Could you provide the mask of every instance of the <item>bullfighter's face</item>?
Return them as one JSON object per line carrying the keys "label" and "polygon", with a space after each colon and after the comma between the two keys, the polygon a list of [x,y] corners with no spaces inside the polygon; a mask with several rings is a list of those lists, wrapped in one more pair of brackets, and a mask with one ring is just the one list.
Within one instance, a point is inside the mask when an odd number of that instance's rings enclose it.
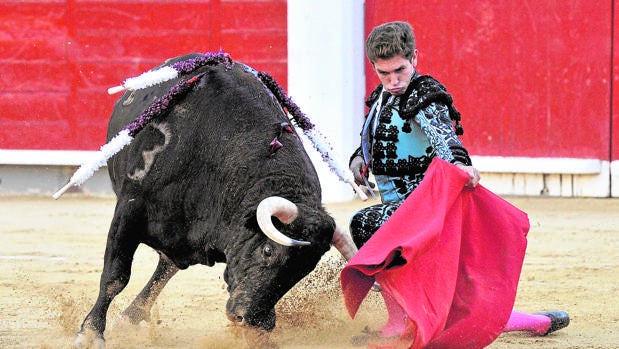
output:
{"label": "bullfighter's face", "polygon": [[387,59],[378,59],[373,62],[373,67],[385,90],[396,96],[402,94],[406,91],[416,67],[417,63],[417,50],[415,50],[410,60],[400,55],[395,56]]}

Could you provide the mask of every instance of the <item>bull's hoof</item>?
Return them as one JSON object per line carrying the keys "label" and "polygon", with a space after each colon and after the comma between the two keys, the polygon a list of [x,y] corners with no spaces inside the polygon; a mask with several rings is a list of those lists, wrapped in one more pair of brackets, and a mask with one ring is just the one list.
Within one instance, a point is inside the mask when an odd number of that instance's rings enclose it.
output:
{"label": "bull's hoof", "polygon": [[145,316],[142,314],[139,316],[135,316],[135,313],[129,313],[126,311],[121,314],[114,320],[113,327],[116,328],[130,328],[139,326],[141,321],[150,322],[150,313]]}
{"label": "bull's hoof", "polygon": [[270,349],[277,349],[280,347],[270,339],[270,333],[266,331],[253,328],[244,328],[243,335],[246,342],[249,348]]}
{"label": "bull's hoof", "polygon": [[84,349],[88,348],[101,349],[105,349],[105,342],[104,338],[100,336],[93,331],[85,331],[77,333],[77,334],[75,339],[73,343],[73,348]]}
{"label": "bull's hoof", "polygon": [[126,314],[119,314],[112,322],[111,327],[114,329],[130,329],[135,328],[139,326],[139,323],[134,323],[130,317],[125,315]]}
{"label": "bull's hoof", "polygon": [[143,321],[150,322],[150,312],[141,307],[136,306],[132,304],[128,307],[122,312],[121,316],[128,319],[132,324],[136,325]]}

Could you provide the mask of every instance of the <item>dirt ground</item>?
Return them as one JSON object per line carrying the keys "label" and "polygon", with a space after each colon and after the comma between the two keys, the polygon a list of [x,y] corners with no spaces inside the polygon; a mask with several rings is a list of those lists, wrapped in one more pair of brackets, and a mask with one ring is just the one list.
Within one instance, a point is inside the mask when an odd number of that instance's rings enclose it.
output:
{"label": "dirt ground", "polygon": [[[114,199],[109,197],[86,197],[73,194],[56,201],[46,197],[0,197],[0,348],[69,348],[78,327],[96,298],[108,226],[113,213]],[[531,227],[529,243],[515,308],[527,312],[562,309],[570,313],[572,321],[569,327],[545,337],[535,337],[522,333],[507,333],[499,337],[489,348],[618,348],[619,341],[619,199],[506,198],[530,215]],[[115,325],[114,321],[148,280],[156,264],[157,254],[143,245],[135,256],[132,278],[128,286],[113,302],[108,315],[107,348],[242,348],[246,346],[237,327],[229,324],[224,312],[227,295],[222,277],[223,265],[213,267],[195,266],[180,272],[171,280],[154,307],[151,321],[134,327]],[[349,318],[344,308],[339,287],[339,271],[344,264],[335,251],[329,251],[317,269],[287,294],[277,306],[278,324],[271,337],[281,348],[353,348],[349,339],[367,326],[378,329],[387,318],[377,294],[371,292],[354,320]],[[358,202],[327,204],[328,209],[340,224],[346,225],[352,212],[368,203]]]}

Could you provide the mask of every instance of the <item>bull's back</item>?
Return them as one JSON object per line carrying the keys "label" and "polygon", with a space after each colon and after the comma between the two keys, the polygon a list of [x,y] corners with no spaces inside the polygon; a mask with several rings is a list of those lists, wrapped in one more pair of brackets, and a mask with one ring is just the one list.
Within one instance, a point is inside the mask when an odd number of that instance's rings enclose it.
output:
{"label": "bull's back", "polygon": [[[112,139],[121,129],[135,120],[155,99],[160,97],[167,93],[171,87],[178,83],[178,79],[175,79],[144,89],[132,91],[126,91],[116,102],[108,124],[107,140]],[[169,66],[175,63],[199,56],[196,52],[167,60],[165,63],[153,69],[154,70],[165,66]]]}
{"label": "bull's back", "polygon": [[[288,121],[281,108],[259,80],[239,64],[235,64],[231,70],[222,65],[200,68],[191,75],[202,74],[199,81],[189,93],[171,107],[167,115],[159,117],[137,134],[132,144],[111,159],[110,172],[116,193],[120,192],[123,183],[149,190],[162,190],[169,185],[183,186],[174,190],[214,190],[226,182],[225,194],[233,196],[245,194],[258,181],[268,181],[269,177],[278,178],[282,176],[292,182],[309,181],[311,190],[319,192],[317,175],[297,135],[282,129],[281,124]],[[126,93],[117,101],[109,124],[108,139],[117,134],[123,127],[132,122],[156,99],[166,94],[179,80],[175,79],[153,87]],[[271,154],[270,142],[276,138],[285,146]],[[169,64],[192,57],[184,56],[171,60]]]}

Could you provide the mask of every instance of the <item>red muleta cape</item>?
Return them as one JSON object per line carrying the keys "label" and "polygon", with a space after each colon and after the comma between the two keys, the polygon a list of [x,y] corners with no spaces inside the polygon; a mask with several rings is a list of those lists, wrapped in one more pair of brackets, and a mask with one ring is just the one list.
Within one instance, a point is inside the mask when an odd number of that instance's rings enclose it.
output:
{"label": "red muleta cape", "polygon": [[353,319],[374,281],[379,282],[387,299],[392,298],[405,316],[395,316],[391,310],[388,324],[405,329],[398,338],[388,343],[374,343],[374,347],[443,348],[482,348],[490,344],[499,336],[508,320],[513,307],[525,252],[529,222],[526,214],[479,184],[474,188],[465,187],[469,176],[457,167],[439,158],[434,158],[423,181],[341,271],[340,279],[346,308]]}

